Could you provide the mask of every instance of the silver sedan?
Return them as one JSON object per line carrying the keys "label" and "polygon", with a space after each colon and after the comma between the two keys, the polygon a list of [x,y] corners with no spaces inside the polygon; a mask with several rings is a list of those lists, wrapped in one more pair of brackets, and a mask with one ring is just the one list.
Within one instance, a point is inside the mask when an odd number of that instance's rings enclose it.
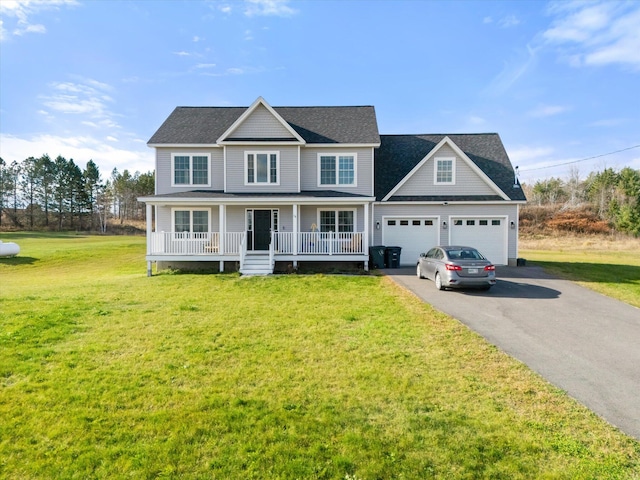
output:
{"label": "silver sedan", "polygon": [[422,253],[418,259],[416,273],[419,278],[428,278],[434,281],[436,288],[440,290],[447,288],[476,287],[488,290],[496,283],[495,266],[476,249],[472,247],[462,246],[437,246],[432,248],[426,253]]}

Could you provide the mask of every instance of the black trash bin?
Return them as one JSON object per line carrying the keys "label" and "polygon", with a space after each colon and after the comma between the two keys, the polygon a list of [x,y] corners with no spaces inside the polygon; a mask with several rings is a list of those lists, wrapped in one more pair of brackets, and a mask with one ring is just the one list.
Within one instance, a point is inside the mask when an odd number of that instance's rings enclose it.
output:
{"label": "black trash bin", "polygon": [[386,266],[389,268],[399,268],[400,266],[401,247],[395,246],[389,246],[385,248],[385,254]]}
{"label": "black trash bin", "polygon": [[385,259],[385,246],[369,246],[369,260],[371,268],[386,268]]}

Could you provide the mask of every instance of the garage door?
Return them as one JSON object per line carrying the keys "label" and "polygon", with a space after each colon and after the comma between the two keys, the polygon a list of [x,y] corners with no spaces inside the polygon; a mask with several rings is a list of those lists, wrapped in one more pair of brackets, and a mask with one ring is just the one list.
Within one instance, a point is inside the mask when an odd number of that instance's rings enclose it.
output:
{"label": "garage door", "polygon": [[402,247],[400,263],[406,266],[415,265],[420,253],[426,252],[431,247],[438,244],[438,222],[436,218],[414,217],[387,217],[383,219],[383,226],[382,239],[385,246],[397,246]]}
{"label": "garage door", "polygon": [[493,263],[499,265],[503,265],[507,264],[507,222],[505,218],[482,218],[467,217],[463,218],[452,218],[450,230],[450,245],[463,245],[475,247],[489,259]]}

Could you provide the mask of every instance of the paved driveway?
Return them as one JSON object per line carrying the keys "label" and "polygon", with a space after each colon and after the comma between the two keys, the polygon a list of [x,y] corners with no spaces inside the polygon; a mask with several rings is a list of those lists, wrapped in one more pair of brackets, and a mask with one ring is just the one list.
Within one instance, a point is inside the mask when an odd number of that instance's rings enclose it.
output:
{"label": "paved driveway", "polygon": [[631,306],[581,287],[577,284],[547,275],[539,267],[497,267],[498,284],[488,292],[470,291],[438,291],[430,280],[417,280],[414,268],[388,269],[383,272],[439,310],[456,318],[505,352],[519,360],[626,433],[640,439],[640,309]]}

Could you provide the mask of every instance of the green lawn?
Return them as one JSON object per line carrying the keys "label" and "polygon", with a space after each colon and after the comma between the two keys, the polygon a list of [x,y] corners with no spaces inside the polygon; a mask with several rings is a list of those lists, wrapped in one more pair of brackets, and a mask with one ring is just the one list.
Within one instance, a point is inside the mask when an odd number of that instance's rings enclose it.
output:
{"label": "green lawn", "polygon": [[520,254],[529,261],[541,266],[551,273],[574,281],[586,287],[640,308],[640,240],[636,240],[635,249],[631,241],[624,245],[625,249],[618,249],[613,245],[598,245],[588,241],[586,246],[577,241],[568,244],[560,245],[556,248],[536,249],[522,249]]}
{"label": "green lawn", "polygon": [[419,479],[535,478],[562,479],[640,478],[640,444],[626,436],[461,325],[398,288],[383,276],[283,276],[244,278],[234,275],[145,275],[144,237],[81,237],[73,235],[2,234],[0,240],[20,242],[20,257],[0,260],[0,479],[129,478],[232,479],[236,478]]}

